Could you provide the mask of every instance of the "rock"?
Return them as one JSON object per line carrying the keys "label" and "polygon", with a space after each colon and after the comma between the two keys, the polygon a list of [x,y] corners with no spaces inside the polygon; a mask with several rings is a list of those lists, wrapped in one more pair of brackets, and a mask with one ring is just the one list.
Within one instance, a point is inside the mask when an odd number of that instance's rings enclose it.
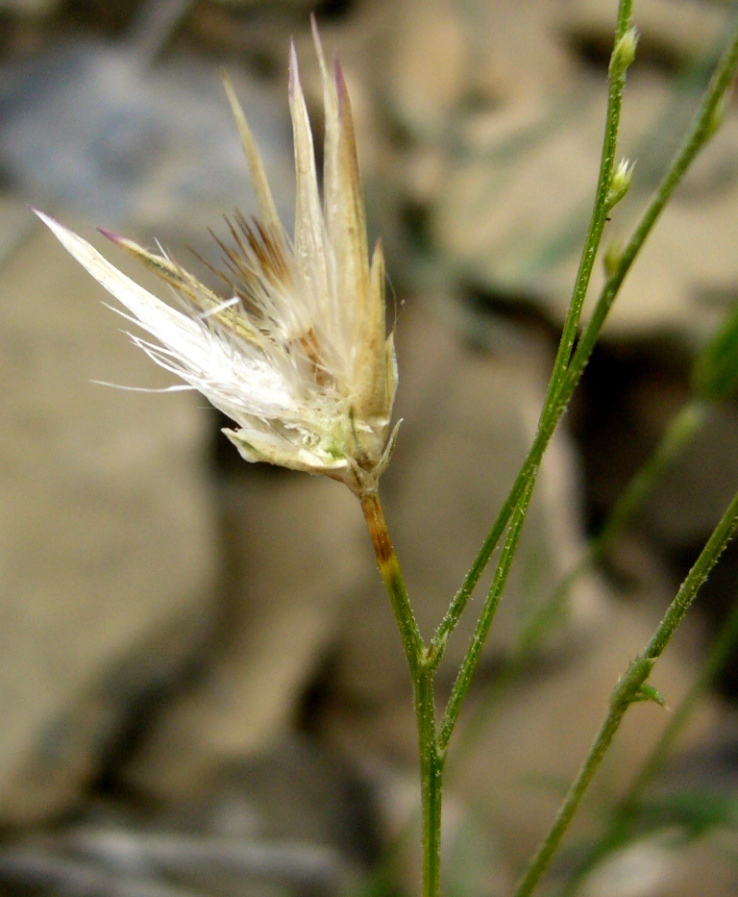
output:
{"label": "rock", "polygon": [[144,894],[172,897],[197,894],[218,897],[247,892],[256,897],[277,895],[333,895],[357,887],[360,875],[377,856],[377,844],[371,812],[371,795],[344,762],[308,739],[292,737],[247,762],[223,771],[204,796],[176,808],[139,807],[134,801],[99,799],[75,817],[47,832],[29,832],[0,847],[0,895],[31,891],[37,894],[65,893],[77,897],[93,893]]}
{"label": "rock", "polygon": [[90,382],[94,377],[129,386],[162,387],[172,379],[153,365],[118,332],[120,321],[102,306],[103,291],[61,248],[46,228],[37,222],[27,239],[4,263],[0,307],[0,382],[4,383],[0,459],[0,729],[0,819],[3,825],[36,821],[68,808],[79,798],[138,698],[177,673],[210,620],[215,553],[212,504],[203,469],[205,420],[191,395],[153,396],[112,389]]}
{"label": "rock", "polygon": [[371,555],[362,541],[363,522],[357,501],[341,484],[266,468],[257,470],[239,460],[239,469],[223,490],[226,510],[223,526],[230,579],[217,639],[202,680],[164,711],[150,737],[125,774],[128,782],[171,803],[189,798],[229,764],[252,756],[288,734],[306,686],[321,665],[338,626],[351,605],[347,602],[371,565]]}
{"label": "rock", "polygon": [[0,194],[0,266],[4,265],[21,243],[27,240],[35,225],[36,219],[28,214],[28,206],[12,196]]}
{"label": "rock", "polygon": [[[99,41],[59,40],[52,49],[3,68],[4,90],[2,108],[4,125],[0,138],[0,158],[9,184],[38,207],[70,210],[78,217],[121,231],[162,241],[168,248],[190,246],[211,258],[217,250],[207,234],[208,226],[220,231],[224,214],[232,214],[235,205],[248,216],[256,205],[239,136],[216,65],[203,60],[174,54],[152,69],[144,69],[146,44],[137,51]],[[265,161],[276,204],[285,222],[291,221],[294,192],[294,165],[290,135],[287,90],[259,82],[234,66],[230,75]],[[288,53],[286,42],[280,66],[286,74]]]}
{"label": "rock", "polygon": [[591,875],[584,883],[580,892],[583,897],[693,897],[698,894],[709,894],[713,897],[731,897],[735,892],[738,882],[734,865],[729,858],[736,846],[735,833],[727,831],[711,834],[695,841],[684,843],[679,832],[675,830],[667,830],[650,837],[646,837],[611,855]]}
{"label": "rock", "polygon": [[[603,123],[601,94],[584,84],[571,92],[554,120],[550,105],[529,105],[527,121],[519,108],[506,129],[498,117],[489,116],[486,130],[479,120],[460,161],[448,170],[444,189],[431,216],[431,232],[437,248],[472,280],[495,294],[528,297],[540,303],[556,323],[562,321],[570,295],[593,196]],[[613,308],[605,333],[609,338],[642,338],[676,334],[688,347],[704,337],[715,325],[738,278],[733,251],[737,225],[732,214],[738,194],[738,181],[728,156],[738,133],[738,116],[731,115],[689,175],[657,225]],[[672,150],[656,133],[654,127],[674,101],[667,83],[657,75],[633,73],[626,90],[621,155],[637,162],[631,194],[614,212],[605,235],[605,245],[628,236]],[[592,279],[591,294],[595,297],[604,277],[599,264]],[[509,155],[504,148],[517,138],[519,151]]]}
{"label": "rock", "polygon": [[[681,0],[678,10],[667,0],[650,0],[634,7],[633,19],[639,34],[639,59],[679,67],[705,53],[711,52],[718,41],[725,24],[725,13],[720,6],[696,0]],[[579,43],[595,48],[600,47],[609,54],[612,44],[616,12],[615,6],[607,0],[562,0],[553,14],[559,28]]]}
{"label": "rock", "polygon": [[[493,296],[536,303],[554,324],[561,324],[570,296],[594,195],[604,125],[606,64],[614,26],[613,4],[594,0],[561,4],[470,4],[462,8],[437,0],[426,17],[402,27],[414,14],[411,3],[401,7],[389,47],[375,59],[376,92],[399,130],[382,168],[394,187],[394,204],[385,198],[384,215],[391,235],[393,210],[406,216],[405,242],[413,243],[416,263],[430,260],[451,278],[461,278]],[[713,328],[734,292],[738,276],[734,253],[738,183],[731,153],[738,133],[738,115],[729,108],[723,127],[686,178],[627,279],[605,333],[611,340],[675,335],[691,350]],[[696,71],[688,89],[673,77],[674,70],[711,54],[726,23],[725,9],[690,1],[677,16],[670,3],[657,0],[636,13],[643,40],[626,88],[619,154],[636,162],[632,193],[613,213],[603,245],[626,239],[688,126],[701,76]],[[590,292],[594,296],[604,281],[598,261]],[[599,66],[585,65],[596,46]],[[418,241],[427,254],[417,259]],[[664,54],[674,62],[664,67]]]}
{"label": "rock", "polygon": [[[472,3],[462,7],[448,0],[435,0],[425,5],[422,17],[411,0],[401,3],[391,23],[391,51],[378,76],[384,101],[403,128],[418,142],[442,141],[450,151],[454,142],[452,130],[465,117],[482,109],[505,107],[540,91],[561,78],[569,67],[564,50],[552,39],[548,25],[549,4],[536,0],[523,6],[511,0],[490,4]],[[534,58],[536,65],[521,65],[521,60]]]}
{"label": "rock", "polygon": [[389,55],[389,67],[382,73],[388,81],[387,95],[393,113],[410,132],[427,138],[440,136],[456,106],[461,100],[467,84],[465,36],[462,17],[457,6],[448,0],[433,0],[425,5],[423,13],[420,17],[414,4],[406,2],[400,4],[393,22],[392,34],[394,47]]}

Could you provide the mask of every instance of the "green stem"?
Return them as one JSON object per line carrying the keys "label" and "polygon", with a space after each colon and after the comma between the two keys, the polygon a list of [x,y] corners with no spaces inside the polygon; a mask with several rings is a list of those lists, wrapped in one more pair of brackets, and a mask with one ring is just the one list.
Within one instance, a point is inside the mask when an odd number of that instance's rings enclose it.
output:
{"label": "green stem", "polygon": [[665,761],[684,725],[694,710],[699,699],[706,689],[724,667],[738,639],[738,603],[736,603],[727,619],[723,624],[717,637],[702,665],[700,672],[678,707],[671,715],[667,726],[644,766],[622,802],[625,814],[629,814],[641,799],[645,791],[665,765]]}
{"label": "green stem", "polygon": [[683,452],[699,429],[704,425],[708,412],[708,405],[698,400],[692,400],[682,408],[670,423],[655,450],[644,465],[632,478],[612,509],[605,525],[589,543],[584,553],[577,563],[561,581],[549,601],[531,615],[520,636],[517,653],[522,657],[523,663],[533,654],[554,621],[561,615],[566,600],[576,580],[600,561],[605,553],[642,508],[661,478]]}
{"label": "green stem", "polygon": [[562,405],[561,387],[571,356],[594,263],[609,209],[608,198],[611,185],[627,65],[617,64],[618,47],[630,25],[632,0],[620,0],[615,43],[609,74],[609,94],[606,127],[602,148],[600,168],[595,202],[574,288],[562,334],[548,392],[541,416],[541,424],[535,440],[507,499],[503,505],[493,526],[432,639],[433,648],[442,654],[449,635],[457,624],[508,523],[511,515],[525,491],[535,482],[542,457],[568,400]]}
{"label": "green stem", "polygon": [[[557,368],[552,375],[558,384],[558,389],[550,393],[544,406],[538,431],[532,447],[494,524],[433,638],[434,648],[442,649],[471,597],[472,593],[504,531],[510,516],[531,479],[535,480],[543,454],[581,378],[614,301],[628,272],[656,221],[702,147],[707,143],[718,123],[720,106],[734,76],[738,62],[738,29],[734,29],[732,39],[717,66],[691,128],[681,148],[672,162],[600,294],[590,319],[565,370]],[[599,214],[596,206],[593,215]]]}
{"label": "green stem", "polygon": [[732,536],[738,522],[738,494],[736,494],[688,575],[672,603],[667,610],[643,655],[645,659],[653,662],[659,658],[690,607],[698,590],[707,577]]}
{"label": "green stem", "polygon": [[721,105],[735,75],[738,64],[738,23],[733,30],[731,40],[717,65],[689,131],[621,254],[613,272],[605,284],[596,303],[591,317],[579,341],[566,374],[561,383],[558,397],[555,402],[563,411],[579,381],[598,339],[607,316],[625,278],[651,230],[700,150],[707,143],[719,124]]}
{"label": "green stem", "polygon": [[615,689],[610,699],[610,710],[595,739],[588,755],[559,810],[552,826],[517,887],[514,897],[529,897],[533,892],[559,845],[594,775],[606,753],[629,705],[636,698],[650,671],[650,666],[639,661],[634,661]]}
{"label": "green stem", "polygon": [[589,852],[559,897],[574,897],[586,877],[602,858],[621,845],[628,836],[644,794],[663,768],[677,739],[705,691],[724,667],[738,640],[738,603],[736,603],[703,662],[697,677],[675,711],[671,715],[668,723],[635,780],[612,814],[606,829]]}
{"label": "green stem", "polygon": [[642,655],[633,661],[611,695],[609,711],[594,741],[590,752],[568,792],[549,831],[516,889],[514,897],[530,897],[559,845],[613,739],[630,704],[649,697],[643,688],[656,660],[660,657],[693,601],[698,591],[719,558],[738,525],[738,492],[736,494],[683,583]]}
{"label": "green stem", "polygon": [[718,123],[720,106],[738,67],[738,23],[728,47],[719,61],[689,132],[653,196],[598,299],[590,319],[563,374],[558,371],[553,376],[559,378],[559,389],[549,394],[543,410],[534,442],[509,495],[460,590],[454,598],[432,641],[432,651],[442,654],[449,635],[457,623],[485,566],[511,515],[535,481],[542,456],[581,378],[609,312],[627,273],[664,207],[701,149],[713,134]]}
{"label": "green stem", "polygon": [[581,315],[597,253],[611,206],[608,202],[616,154],[627,65],[618,64],[618,48],[630,25],[632,14],[632,0],[621,0],[619,5],[614,47],[609,70],[609,89],[605,131],[602,148],[595,202],[578,270],[573,293],[567,312],[549,386],[545,409],[556,394],[562,377],[569,363],[578,331]]}
{"label": "green stem", "polygon": [[513,653],[503,666],[491,687],[485,691],[483,700],[474,717],[465,728],[453,756],[453,768],[459,768],[464,758],[473,747],[488,723],[490,714],[507,687],[521,674],[537,651],[545,636],[563,615],[566,601],[576,580],[599,561],[604,553],[642,507],[656,485],[704,424],[708,411],[708,405],[693,399],[674,417],[655,450],[646,463],[633,477],[613,508],[604,527],[590,542],[581,558],[559,583],[552,595],[545,603],[529,614],[523,626]]}
{"label": "green stem", "polygon": [[422,867],[422,897],[438,897],[440,885],[440,854],[443,758],[438,749],[435,713],[434,680],[435,667],[429,663],[429,656],[413,613],[399,563],[391,541],[380,500],[376,493],[368,493],[361,496],[362,508],[373,543],[380,573],[387,591],[400,632],[412,680],[418,737],[421,785],[423,862]]}
{"label": "green stem", "polygon": [[416,690],[416,708],[420,753],[423,860],[422,875],[422,897],[438,897],[440,886],[441,819],[442,809],[443,756],[438,749],[435,716],[435,706],[432,668],[426,667],[421,671]]}
{"label": "green stem", "polygon": [[514,558],[533,489],[532,480],[513,514],[508,534],[492,584],[469,648],[460,668],[440,727],[438,742],[440,750],[445,754],[469,687],[500,600]]}

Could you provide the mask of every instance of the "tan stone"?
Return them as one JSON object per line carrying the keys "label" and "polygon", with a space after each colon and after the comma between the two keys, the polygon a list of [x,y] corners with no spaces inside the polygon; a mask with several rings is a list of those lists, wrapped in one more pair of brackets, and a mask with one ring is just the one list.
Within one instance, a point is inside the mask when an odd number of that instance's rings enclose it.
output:
{"label": "tan stone", "polygon": [[243,469],[228,484],[224,492],[226,563],[232,573],[219,631],[203,680],[163,711],[152,734],[126,773],[128,780],[150,792],[174,801],[201,789],[225,766],[264,750],[289,732],[298,703],[311,676],[316,674],[337,627],[350,606],[346,603],[372,562],[369,546],[363,542],[363,522],[358,502],[350,492],[335,482],[266,468],[260,471],[240,462]]}
{"label": "tan stone", "polygon": [[736,838],[733,832],[725,831],[686,843],[678,829],[667,829],[649,837],[645,837],[624,849],[611,854],[583,885],[581,892],[582,897],[692,897],[703,894],[712,897],[732,897],[738,887],[738,876],[731,856],[736,847]]}
{"label": "tan stone", "polygon": [[[700,0],[680,0],[678,8],[669,0],[645,0],[633,6],[633,19],[639,34],[639,57],[656,58],[674,65],[682,64],[713,49],[725,24],[725,10],[718,4],[705,3]],[[600,43],[604,49],[611,47],[617,6],[607,0],[559,0],[554,16],[562,30],[594,44]]]}
{"label": "tan stone", "polygon": [[[0,290],[0,379],[2,383],[0,471],[0,821],[30,821],[64,808],[77,797],[135,692],[178,664],[193,645],[187,631],[199,633],[208,616],[214,566],[214,536],[211,498],[203,476],[204,418],[191,395],[143,395],[96,385],[94,378],[132,386],[161,387],[173,382],[120,334],[120,319],[103,307],[104,293],[38,222],[25,242],[6,260]],[[160,640],[174,628],[179,634],[167,643]]]}
{"label": "tan stone", "polygon": [[[431,217],[431,231],[437,247],[457,268],[495,292],[532,297],[557,322],[562,321],[571,294],[594,192],[604,118],[604,96],[585,81],[569,91],[554,117],[550,102],[525,104],[510,110],[509,116],[490,114],[467,131],[467,149],[449,169]],[[690,346],[709,334],[723,314],[724,297],[730,295],[738,278],[734,249],[736,234],[735,208],[738,186],[729,158],[738,133],[738,116],[730,114],[657,224],[613,307],[605,334],[614,339],[677,334]],[[674,100],[668,82],[660,76],[634,72],[627,85],[619,153],[636,163],[631,194],[614,211],[605,233],[604,244],[626,240],[689,120],[682,105],[679,114],[669,107]],[[595,297],[605,277],[600,263],[596,264],[589,295]],[[505,144],[518,140],[517,153],[505,152]],[[667,124],[670,142],[664,141]]]}

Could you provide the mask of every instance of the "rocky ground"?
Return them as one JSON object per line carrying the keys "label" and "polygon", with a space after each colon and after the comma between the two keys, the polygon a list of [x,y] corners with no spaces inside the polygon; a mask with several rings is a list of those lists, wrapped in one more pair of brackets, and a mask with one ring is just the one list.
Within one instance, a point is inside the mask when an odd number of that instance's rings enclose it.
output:
{"label": "rocky ground", "polygon": [[[98,223],[178,251],[211,252],[207,228],[253,201],[217,71],[227,67],[265,154],[281,213],[290,221],[293,185],[285,68],[289,37],[295,36],[314,122],[320,124],[320,94],[307,14],[315,9],[325,44],[340,53],[352,95],[372,234],[384,237],[400,363],[399,442],[383,483],[388,516],[422,629],[431,632],[484,537],[534,434],[596,179],[614,0],[281,0],[169,0],[110,4],[95,0],[0,0],[0,893],[11,895],[338,895],[370,886],[379,894],[417,893],[415,742],[410,690],[398,639],[355,499],[336,483],[242,463],[218,429],[226,423],[199,396],[118,391],[93,381],[159,389],[173,382],[123,337],[100,289],[31,215],[28,204],[41,206],[90,236]],[[733,104],[720,131],[667,212],[623,292],[585,382],[545,461],[516,566],[488,645],[449,776],[445,822],[447,892],[505,896],[553,814],[603,715],[610,689],[649,634],[734,491],[738,476],[738,412],[734,403],[721,405],[599,568],[576,582],[560,622],[491,709],[489,698],[531,612],[546,601],[690,394],[689,371],[695,354],[738,297],[738,115]],[[656,791],[674,798],[691,788],[693,809],[661,818],[595,870],[579,892],[587,897],[728,897],[738,890],[736,677],[732,663],[697,711]],[[641,42],[626,94],[622,151],[637,161],[632,192],[608,226],[610,239],[626,234],[676,144],[728,21],[729,2],[635,0]],[[669,711],[635,706],[546,892],[552,895],[660,735]],[[653,679],[672,708],[677,706],[738,589],[738,553],[729,550]],[[443,696],[474,625],[470,618],[452,642],[438,682]]]}

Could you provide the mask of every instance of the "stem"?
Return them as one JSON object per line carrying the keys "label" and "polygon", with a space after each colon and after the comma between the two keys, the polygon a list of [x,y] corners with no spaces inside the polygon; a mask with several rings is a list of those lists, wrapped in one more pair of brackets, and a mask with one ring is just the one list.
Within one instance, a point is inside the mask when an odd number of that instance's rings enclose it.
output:
{"label": "stem", "polygon": [[614,271],[605,284],[595,306],[591,317],[578,343],[566,375],[561,384],[558,402],[565,407],[581,376],[598,338],[610,309],[628,272],[655,223],[700,150],[709,140],[719,123],[720,105],[734,78],[738,64],[738,23],[733,28],[732,37],[714,72],[688,134],[660,183],[623,251]]}
{"label": "stem", "polygon": [[514,652],[504,664],[491,687],[487,689],[481,705],[464,729],[453,756],[453,768],[459,768],[487,725],[490,715],[504,691],[524,670],[546,635],[563,615],[567,598],[576,580],[596,564],[615,539],[637,514],[663,475],[686,448],[696,433],[704,424],[708,411],[708,405],[694,399],[683,407],[672,420],[654,452],[643,467],[635,474],[615,504],[604,527],[589,543],[580,559],[562,579],[549,599],[529,614],[518,637]]}
{"label": "stem", "polygon": [[420,754],[423,858],[422,875],[422,897],[438,897],[440,886],[440,859],[443,773],[443,755],[439,752],[436,731],[433,679],[434,671],[428,666],[421,670],[416,689],[416,709]]}
{"label": "stem", "polygon": [[379,571],[387,591],[400,633],[406,657],[414,685],[417,683],[419,672],[425,652],[425,645],[412,609],[399,562],[390,538],[383,510],[377,493],[371,492],[360,496],[361,504],[375,551]]}
{"label": "stem", "polygon": [[544,410],[548,407],[560,385],[561,379],[569,363],[578,331],[580,317],[588,289],[595,260],[610,209],[608,198],[612,180],[627,67],[615,63],[618,45],[629,27],[632,15],[632,0],[620,0],[615,36],[615,49],[612,55],[609,73],[609,90],[605,129],[595,201],[574,287],[556,357]]}
{"label": "stem", "polygon": [[589,852],[559,897],[573,897],[591,870],[612,850],[622,845],[627,837],[643,796],[658,774],[663,768],[675,742],[704,692],[724,666],[738,639],[738,604],[736,604],[722,626],[716,639],[702,664],[697,677],[677,708],[671,715],[669,721],[662,734],[629,790],[616,807],[603,834]]}
{"label": "stem", "polygon": [[440,750],[445,753],[479,660],[490,627],[499,604],[516,551],[532,492],[533,482],[531,481],[521,501],[514,511],[509,531],[491,587],[470,646],[459,670],[440,728],[438,742]]}
{"label": "stem", "polygon": [[422,866],[422,897],[438,897],[440,885],[440,858],[443,756],[438,748],[435,713],[434,682],[435,666],[429,662],[429,656],[411,606],[398,560],[391,541],[378,495],[373,492],[360,496],[363,511],[373,543],[380,572],[397,622],[411,675],[418,736],[421,784],[423,861]]}
{"label": "stem", "polygon": [[531,656],[552,624],[562,612],[566,598],[577,579],[599,562],[618,536],[632,520],[645,503],[664,474],[684,451],[698,430],[705,424],[709,406],[698,400],[692,400],[682,408],[672,420],[653,453],[641,469],[636,472],[614,505],[603,528],[590,542],[581,558],[561,581],[549,601],[532,614],[523,629],[518,644],[518,652],[523,663]]}
{"label": "stem", "polygon": [[738,494],[736,494],[688,575],[672,603],[667,610],[643,655],[645,659],[654,662],[660,657],[674,633],[685,616],[699,589],[707,577],[730,540],[738,523]]}
{"label": "stem", "polygon": [[[535,480],[543,454],[581,378],[612,305],[628,272],[656,221],[702,147],[708,142],[716,127],[720,104],[734,76],[738,62],[738,28],[734,28],[733,36],[712,77],[691,128],[681,148],[672,162],[622,253],[615,269],[600,293],[591,317],[563,374],[558,367],[553,374],[559,388],[547,396],[535,440],[491,531],[488,535],[432,640],[434,647],[441,649],[463,612],[529,480]],[[579,284],[576,284],[572,304],[578,294]],[[596,205],[592,216],[599,213]],[[581,270],[585,274],[588,269],[584,265]]]}
{"label": "stem", "polygon": [[[554,373],[554,378],[559,377],[559,390],[549,391],[534,442],[509,495],[493,527],[462,586],[452,602],[432,641],[432,650],[442,656],[448,636],[457,623],[485,566],[511,515],[525,501],[524,497],[534,485],[542,456],[579,382],[599,336],[606,317],[630,267],[663,209],[699,151],[714,133],[720,103],[738,67],[738,23],[731,41],[719,62],[688,134],[641,218],[613,273],[605,284],[586,328],[565,371],[560,366]],[[473,663],[471,652],[475,650],[473,641],[463,665]],[[483,623],[484,613],[475,631],[475,639]],[[444,722],[444,744],[450,735]],[[645,484],[637,483],[634,488],[638,491]],[[621,13],[628,4],[621,3]]]}
{"label": "stem", "polygon": [[618,44],[631,24],[632,0],[620,0],[615,39],[615,47],[609,73],[609,93],[606,125],[595,202],[572,296],[569,306],[536,438],[507,499],[503,505],[493,526],[432,639],[433,648],[442,653],[449,635],[457,624],[508,523],[509,519],[525,490],[535,482],[542,457],[573,390],[564,398],[560,395],[563,379],[568,367],[577,333],[582,309],[589,285],[594,263],[610,207],[608,197],[611,186],[625,79],[626,66],[616,64]]}
{"label": "stem", "polygon": [[648,787],[663,767],[665,760],[684,725],[694,709],[699,698],[725,665],[738,639],[738,604],[736,604],[721,628],[719,634],[703,662],[700,672],[677,709],[672,713],[668,724],[646,763],[622,802],[627,813],[635,807]]}
{"label": "stem", "polygon": [[618,729],[624,715],[631,703],[651,697],[642,689],[656,661],[660,657],[693,601],[699,589],[714,566],[738,525],[738,494],[737,492],[669,607],[650,642],[640,657],[633,661],[611,695],[609,712],[594,741],[589,754],[569,790],[549,831],[516,889],[514,897],[530,897],[559,845]]}
{"label": "stem", "polygon": [[559,810],[552,826],[516,889],[514,897],[530,897],[559,845],[595,773],[606,753],[629,705],[636,698],[638,691],[650,672],[650,666],[634,661],[623,678],[616,687],[610,699],[610,710],[595,739],[588,755]]}

